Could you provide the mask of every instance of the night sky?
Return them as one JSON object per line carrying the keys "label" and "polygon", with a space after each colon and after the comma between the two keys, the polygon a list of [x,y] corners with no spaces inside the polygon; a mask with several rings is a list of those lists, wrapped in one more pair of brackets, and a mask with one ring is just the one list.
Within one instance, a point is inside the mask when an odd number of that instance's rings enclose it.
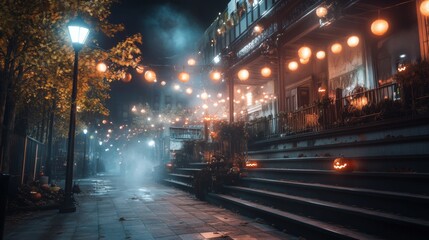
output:
{"label": "night sky", "polygon": [[[123,23],[125,26],[125,31],[118,35],[117,40],[121,40],[126,36],[132,35],[136,33],[141,33],[143,37],[142,54],[144,65],[153,65],[158,77],[158,82],[164,80],[169,81],[168,78],[172,78],[171,73],[174,69],[183,65],[188,57],[189,53],[193,53],[197,43],[205,29],[214,21],[218,13],[225,10],[229,0],[214,0],[210,1],[196,0],[126,0],[113,6],[110,21],[114,23]],[[133,74],[132,82],[127,84],[120,82],[116,82],[112,84],[111,100],[108,105],[111,111],[111,115],[114,116],[116,111],[120,111],[119,106],[126,104],[134,104],[140,102],[150,101],[150,94],[157,90],[158,86],[148,85],[143,79],[143,75],[137,75],[134,70],[130,72]]]}

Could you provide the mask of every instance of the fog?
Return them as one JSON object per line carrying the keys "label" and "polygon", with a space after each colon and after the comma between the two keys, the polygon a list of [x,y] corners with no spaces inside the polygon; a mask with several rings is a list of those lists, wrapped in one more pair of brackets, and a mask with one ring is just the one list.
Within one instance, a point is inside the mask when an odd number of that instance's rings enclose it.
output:
{"label": "fog", "polygon": [[159,159],[156,159],[156,149],[155,142],[149,138],[142,138],[140,139],[131,139],[125,143],[121,144],[116,148],[115,146],[105,149],[100,160],[98,172],[100,173],[117,174],[123,175],[126,180],[137,184],[149,179],[153,178],[154,167],[159,165]]}

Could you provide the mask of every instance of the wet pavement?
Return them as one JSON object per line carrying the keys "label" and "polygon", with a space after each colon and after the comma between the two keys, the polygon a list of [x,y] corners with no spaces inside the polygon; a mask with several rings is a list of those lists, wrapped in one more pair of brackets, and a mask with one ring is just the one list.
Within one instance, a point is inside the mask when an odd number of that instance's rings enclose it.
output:
{"label": "wet pavement", "polygon": [[149,180],[142,180],[139,184],[114,175],[105,175],[94,178],[77,180],[82,191],[80,194],[75,194],[77,203],[77,211],[73,213],[60,214],[57,210],[50,210],[28,213],[17,216],[7,216],[4,239],[17,240],[74,239],[79,240],[104,239],[181,240],[208,239],[244,239],[248,240],[259,239],[263,240],[288,239],[298,239],[275,229],[257,219],[248,218],[198,200],[194,196],[177,189],[162,185]]}

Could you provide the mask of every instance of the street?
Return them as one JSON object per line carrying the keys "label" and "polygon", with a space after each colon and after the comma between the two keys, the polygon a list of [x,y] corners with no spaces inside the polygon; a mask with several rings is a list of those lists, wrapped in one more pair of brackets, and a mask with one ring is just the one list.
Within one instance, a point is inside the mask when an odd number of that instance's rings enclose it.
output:
{"label": "street", "polygon": [[59,214],[57,210],[51,210],[22,214],[18,216],[8,216],[5,230],[4,239],[10,240],[33,239],[152,239],[184,240],[199,239],[298,239],[264,224],[260,219],[250,219],[198,200],[191,195],[182,191],[164,186],[147,179],[138,184],[116,175],[100,175],[94,178],[76,180],[82,190],[81,194],[75,194],[78,210],[74,213]]}

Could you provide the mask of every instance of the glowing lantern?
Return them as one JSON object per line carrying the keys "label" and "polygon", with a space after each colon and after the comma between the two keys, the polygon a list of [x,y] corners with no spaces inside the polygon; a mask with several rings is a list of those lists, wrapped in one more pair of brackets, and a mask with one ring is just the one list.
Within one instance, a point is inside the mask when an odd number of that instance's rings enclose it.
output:
{"label": "glowing lantern", "polygon": [[303,64],[307,64],[308,63],[310,59],[309,58],[305,59],[300,58],[300,63]]}
{"label": "glowing lantern", "polygon": [[263,30],[263,29],[260,25],[256,25],[254,28],[253,32],[257,34],[260,34]]}
{"label": "glowing lantern", "polygon": [[238,73],[238,77],[240,81],[244,81],[248,79],[249,77],[249,71],[246,69],[241,69]]}
{"label": "glowing lantern", "polygon": [[305,60],[310,58],[312,53],[311,49],[309,48],[310,47],[305,46],[301,47],[298,51],[298,55],[300,59],[304,59]]}
{"label": "glowing lantern", "polygon": [[338,54],[342,51],[342,45],[339,43],[335,43],[331,46],[331,50],[333,52],[331,53]]}
{"label": "glowing lantern", "polygon": [[189,60],[188,58],[187,64],[190,66],[194,66],[196,64],[196,60],[192,58],[190,58]]}
{"label": "glowing lantern", "polygon": [[178,80],[184,83],[188,82],[190,78],[190,75],[186,72],[182,71],[184,72],[179,73],[178,79],[180,79]]}
{"label": "glowing lantern", "polygon": [[209,97],[208,96],[207,92],[205,92],[201,93],[201,97],[200,95],[201,99],[205,100]]}
{"label": "glowing lantern", "polygon": [[143,74],[144,71],[144,67],[142,65],[138,65],[136,68],[136,72],[140,74]]}
{"label": "glowing lantern", "polygon": [[186,93],[190,95],[190,93],[191,95],[193,91],[192,88],[187,88],[186,91]]}
{"label": "glowing lantern", "polygon": [[348,159],[341,157],[340,158],[336,158],[333,163],[333,169],[337,171],[353,171],[354,169],[353,162]]}
{"label": "glowing lantern", "polygon": [[420,10],[421,14],[425,16],[429,16],[429,0],[427,0],[423,1],[420,5]]}
{"label": "glowing lantern", "polygon": [[380,36],[384,35],[387,31],[389,27],[389,25],[387,21],[383,19],[376,19],[371,25],[371,32],[375,35]]}
{"label": "glowing lantern", "polygon": [[288,66],[289,70],[294,71],[298,69],[298,63],[296,61],[293,61],[289,62]]}
{"label": "glowing lantern", "polygon": [[124,74],[124,75],[122,79],[123,82],[127,83],[131,81],[132,77],[133,76],[129,73],[128,73]]}
{"label": "glowing lantern", "polygon": [[96,67],[97,71],[105,73],[103,72],[106,72],[107,68],[106,64],[102,63],[98,63]]}
{"label": "glowing lantern", "polygon": [[323,18],[327,15],[328,11],[328,9],[326,7],[322,6],[316,9],[316,14],[319,18]]}
{"label": "glowing lantern", "polygon": [[261,69],[261,75],[264,77],[270,77],[271,75],[271,69],[269,67],[265,67]]}
{"label": "glowing lantern", "polygon": [[210,78],[213,80],[217,81],[221,79],[221,73],[218,71],[214,70],[210,72]]}
{"label": "glowing lantern", "polygon": [[325,51],[321,51],[323,50],[319,51],[316,53],[316,58],[320,60],[324,59],[326,55]]}
{"label": "glowing lantern", "polygon": [[204,109],[208,109],[208,105],[204,104],[203,104],[202,108]]}
{"label": "glowing lantern", "polygon": [[147,80],[145,81],[151,82],[155,82],[156,80],[156,75],[154,71],[150,70],[149,70],[145,72],[144,77]]}
{"label": "glowing lantern", "polygon": [[359,37],[355,36],[351,36],[347,39],[347,43],[349,47],[356,47],[359,43]]}

